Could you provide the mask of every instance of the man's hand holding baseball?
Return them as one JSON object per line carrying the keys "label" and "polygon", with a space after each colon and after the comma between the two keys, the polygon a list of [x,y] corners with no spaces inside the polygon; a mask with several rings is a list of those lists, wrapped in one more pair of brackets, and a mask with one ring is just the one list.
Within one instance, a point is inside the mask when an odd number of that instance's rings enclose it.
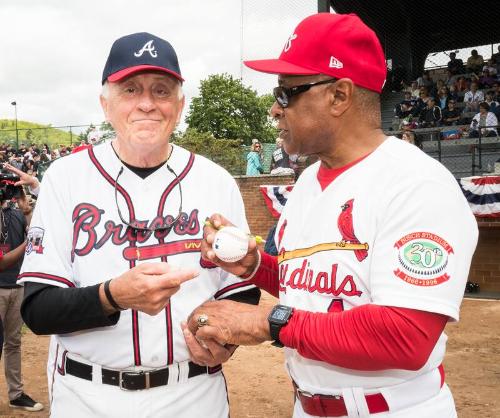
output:
{"label": "man's hand holding baseball", "polygon": [[[109,290],[115,303],[123,309],[132,309],[144,312],[150,315],[155,315],[162,311],[169,302],[171,296],[180,289],[181,284],[198,276],[199,272],[194,269],[183,269],[175,267],[163,262],[157,262],[155,263],[145,263],[135,267],[113,280],[109,284]],[[116,310],[105,293],[103,284],[100,288],[100,296],[101,302],[106,313],[110,314],[116,312]]]}
{"label": "man's hand holding baseball", "polygon": [[219,259],[213,250],[212,246],[216,232],[222,227],[235,226],[220,214],[214,214],[205,222],[203,238],[201,245],[201,252],[202,258],[215,264],[228,272],[243,278],[250,275],[255,269],[259,261],[258,251],[256,242],[254,238],[250,237],[249,242],[247,256],[236,262],[225,262]]}

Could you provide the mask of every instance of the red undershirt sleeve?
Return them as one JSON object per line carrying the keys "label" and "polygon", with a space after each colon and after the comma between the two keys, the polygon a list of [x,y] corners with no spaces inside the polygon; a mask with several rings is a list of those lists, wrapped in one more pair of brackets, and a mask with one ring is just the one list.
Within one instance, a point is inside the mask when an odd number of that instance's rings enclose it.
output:
{"label": "red undershirt sleeve", "polygon": [[338,313],[316,313],[295,309],[289,323],[280,330],[280,340],[287,347],[296,349],[303,357],[350,369],[370,371],[389,369],[417,370],[424,366],[447,322],[448,317],[440,314],[412,309],[368,304]]}
{"label": "red undershirt sleeve", "polygon": [[[417,370],[424,366],[432,351],[448,320],[447,316],[431,312],[421,311],[413,309],[368,304],[338,313],[316,313],[295,309],[292,317],[287,325],[280,331],[280,340],[285,346],[295,349],[304,357],[351,369],[370,371],[389,369]],[[279,298],[279,270],[277,258],[262,252],[260,265],[255,275],[250,282],[265,290],[274,296]]]}
{"label": "red undershirt sleeve", "polygon": [[250,281],[250,283],[254,284],[258,287],[265,290],[272,295],[278,298],[279,296],[279,274],[277,258],[268,254],[264,252],[260,252],[261,256],[261,262],[259,267],[253,278]]}

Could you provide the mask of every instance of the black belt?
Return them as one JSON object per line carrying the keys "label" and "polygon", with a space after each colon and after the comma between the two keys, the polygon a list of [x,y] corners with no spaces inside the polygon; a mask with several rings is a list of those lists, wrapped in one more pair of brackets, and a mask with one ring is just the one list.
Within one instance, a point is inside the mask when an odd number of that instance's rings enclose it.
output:
{"label": "black belt", "polygon": [[[152,388],[167,385],[169,374],[169,368],[157,369],[158,370],[136,372],[126,371],[119,371],[102,368],[102,383],[115,386],[119,386],[121,389],[134,391]],[[92,381],[92,366],[66,357],[65,362],[65,372],[73,376]],[[199,375],[215,373],[221,369],[221,366],[211,367],[201,366],[189,361],[188,365],[189,367],[188,379]]]}

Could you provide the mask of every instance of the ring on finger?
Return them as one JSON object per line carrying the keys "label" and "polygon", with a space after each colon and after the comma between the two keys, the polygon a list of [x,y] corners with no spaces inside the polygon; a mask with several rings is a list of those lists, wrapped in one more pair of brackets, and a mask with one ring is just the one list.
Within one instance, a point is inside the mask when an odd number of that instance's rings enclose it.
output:
{"label": "ring on finger", "polygon": [[198,328],[200,328],[204,326],[208,325],[208,315],[206,314],[200,314],[197,319],[197,324]]}

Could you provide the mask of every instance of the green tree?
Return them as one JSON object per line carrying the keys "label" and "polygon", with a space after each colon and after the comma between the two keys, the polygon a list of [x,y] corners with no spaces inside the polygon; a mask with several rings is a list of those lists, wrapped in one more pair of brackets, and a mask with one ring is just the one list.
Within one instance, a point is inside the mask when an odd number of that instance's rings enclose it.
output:
{"label": "green tree", "polygon": [[268,142],[274,140],[276,133],[269,119],[268,114],[269,107],[267,105],[268,99],[259,97],[256,91],[244,86],[241,81],[227,74],[215,74],[200,82],[200,95],[192,99],[186,119],[187,124],[198,131],[211,133],[216,139],[239,139],[250,145],[252,138],[257,138],[261,141]]}
{"label": "green tree", "polygon": [[246,165],[243,148],[240,140],[220,139],[215,138],[211,133],[205,132],[201,132],[193,128],[189,128],[184,132],[175,132],[172,136],[171,140],[172,142],[185,148],[194,153],[204,156],[225,168],[233,175],[244,174]]}

